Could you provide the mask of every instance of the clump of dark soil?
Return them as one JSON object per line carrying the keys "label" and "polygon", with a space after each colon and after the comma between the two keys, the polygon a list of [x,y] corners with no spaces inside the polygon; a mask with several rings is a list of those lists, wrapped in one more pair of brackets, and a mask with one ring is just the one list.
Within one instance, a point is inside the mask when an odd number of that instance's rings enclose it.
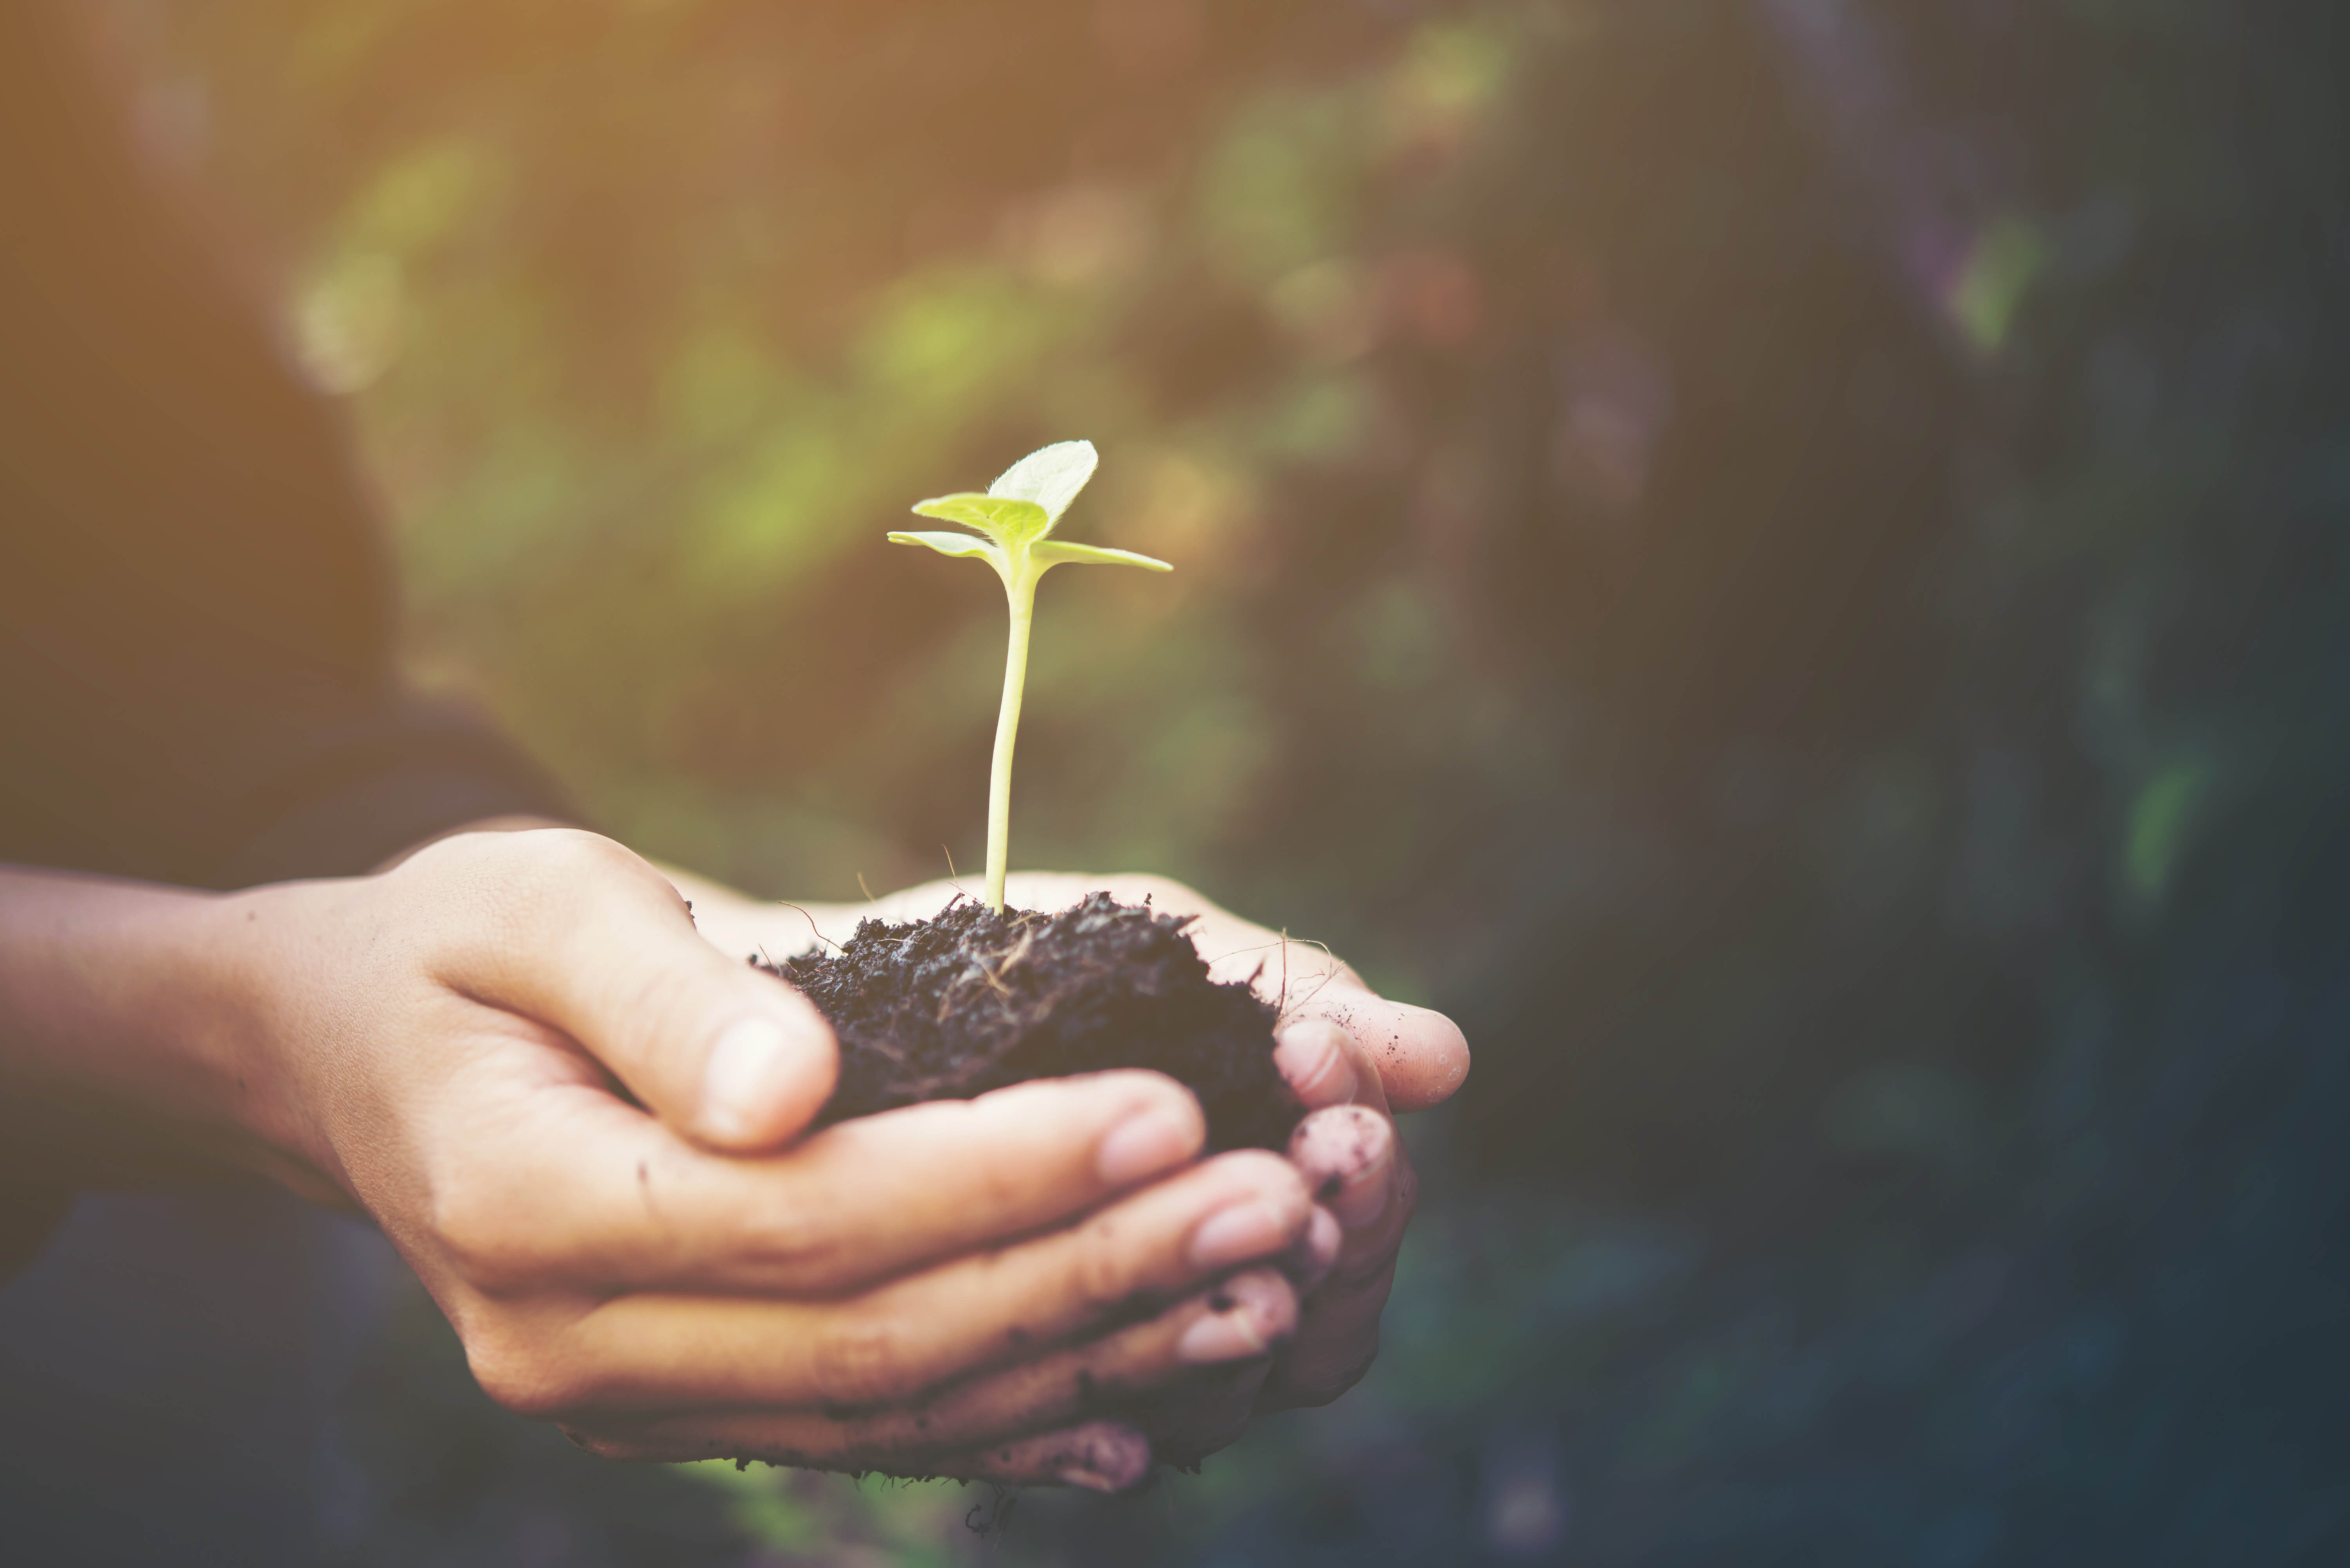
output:
{"label": "clump of dark soil", "polygon": [[1205,1111],[1211,1148],[1282,1147],[1303,1112],[1273,1063],[1274,1010],[1241,983],[1215,983],[1186,930],[1190,920],[1096,894],[1055,914],[992,908],[960,897],[932,919],[901,924],[865,919],[845,947],[762,965],[805,992],[834,1026],[842,1048],[839,1083],[819,1121],[827,1123],[925,1100],[969,1097],[1024,1080],[1123,1067],[1155,1068],[1191,1087]]}

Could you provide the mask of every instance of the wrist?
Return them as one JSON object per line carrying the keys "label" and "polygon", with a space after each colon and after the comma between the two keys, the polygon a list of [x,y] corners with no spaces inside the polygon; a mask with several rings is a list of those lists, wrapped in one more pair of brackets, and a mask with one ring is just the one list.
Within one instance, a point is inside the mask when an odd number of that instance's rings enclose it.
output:
{"label": "wrist", "polygon": [[0,1013],[9,1023],[0,1045],[0,1068],[19,1105],[36,1116],[45,1103],[121,1125],[144,1141],[271,1174],[316,1194],[319,1181],[304,1174],[305,1147],[265,1018],[262,980],[270,966],[254,956],[266,927],[255,902],[266,893],[224,895],[75,874],[7,868],[0,871]]}
{"label": "wrist", "polygon": [[186,924],[180,957],[201,995],[178,1049],[193,1059],[211,1127],[231,1158],[321,1202],[348,1202],[348,1185],[319,1109],[319,1090],[330,1077],[325,1055],[344,1025],[334,1008],[319,1006],[321,981],[356,955],[332,951],[320,934],[337,928],[334,905],[372,878],[343,881],[274,884],[214,897]]}

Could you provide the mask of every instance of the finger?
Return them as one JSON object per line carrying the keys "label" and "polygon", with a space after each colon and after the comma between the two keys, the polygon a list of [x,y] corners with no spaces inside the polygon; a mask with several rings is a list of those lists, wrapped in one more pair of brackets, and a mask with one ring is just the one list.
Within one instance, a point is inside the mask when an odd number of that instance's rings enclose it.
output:
{"label": "finger", "polygon": [[1263,1408],[1326,1403],[1358,1380],[1377,1355],[1378,1325],[1417,1188],[1391,1121],[1362,1106],[1346,1105],[1312,1112],[1293,1134],[1290,1157],[1344,1231],[1336,1264],[1306,1297],[1299,1334],[1259,1399]]}
{"label": "finger", "polygon": [[1288,1153],[1319,1203],[1328,1208],[1346,1231],[1350,1253],[1360,1254],[1360,1239],[1386,1216],[1397,1185],[1399,1143],[1392,1122],[1380,1113],[1360,1105],[1339,1105],[1309,1113],[1292,1133]]}
{"label": "finger", "polygon": [[1392,1258],[1374,1272],[1359,1278],[1333,1277],[1301,1310],[1298,1330],[1291,1347],[1270,1369],[1254,1407],[1257,1414],[1330,1403],[1358,1383],[1375,1363],[1379,1345],[1378,1322],[1392,1285],[1394,1263]]}
{"label": "finger", "polygon": [[1066,900],[1081,895],[1072,884],[1105,886],[1129,902],[1148,898],[1156,908],[1192,917],[1191,935],[1214,980],[1249,981],[1260,995],[1279,1009],[1284,1025],[1313,1020],[1326,1021],[1347,1030],[1381,1080],[1388,1108],[1402,1111],[1425,1109],[1449,1097],[1468,1075],[1469,1054],[1464,1035],[1450,1019],[1430,1010],[1382,999],[1355,971],[1320,945],[1269,930],[1224,910],[1182,885],[1157,877],[1036,877],[1037,892]]}
{"label": "finger", "polygon": [[1135,1426],[1119,1421],[1094,1420],[1060,1430],[946,1454],[932,1462],[931,1474],[951,1479],[986,1480],[1009,1485],[1066,1485],[1106,1493],[1120,1492],[1138,1484],[1149,1475],[1156,1453],[1149,1438]]}
{"label": "finger", "polygon": [[1407,1162],[1399,1162],[1398,1189],[1386,1216],[1303,1304],[1297,1334],[1271,1373],[1258,1400],[1259,1412],[1329,1403],[1359,1381],[1377,1358],[1380,1315],[1392,1286],[1398,1247],[1416,1199],[1416,1181]]}
{"label": "finger", "polygon": [[824,1468],[846,1453],[893,1472],[931,1455],[959,1452],[1016,1436],[1095,1418],[1197,1367],[1265,1356],[1295,1331],[1297,1301],[1286,1280],[1273,1270],[1248,1270],[1146,1322],[955,1386],[923,1403],[858,1414],[756,1409],[709,1409],[638,1418],[602,1416],[580,1424],[583,1445],[606,1457],[682,1460],[727,1456]]}
{"label": "finger", "polygon": [[1428,1108],[1449,1098],[1469,1074],[1470,1056],[1465,1036],[1451,1020],[1440,1012],[1378,997],[1342,964],[1282,1006],[1284,1032],[1317,1023],[1338,1027],[1347,1034],[1382,1088],[1381,1108],[1405,1112]]}
{"label": "finger", "polygon": [[1295,1332],[1298,1301],[1290,1284],[1276,1270],[1247,1270],[1152,1320],[1000,1372],[949,1391],[919,1414],[894,1411],[863,1423],[867,1434],[879,1439],[910,1432],[977,1433],[1001,1429],[1009,1412],[1024,1426],[1059,1421],[1116,1407],[1198,1368],[1265,1358]]}
{"label": "finger", "polygon": [[452,838],[419,854],[401,872],[452,854],[470,857],[489,935],[452,955],[444,980],[476,999],[509,1006],[559,1029],[604,1064],[634,1096],[671,1127],[712,1147],[745,1150],[774,1147],[806,1127],[832,1092],[837,1071],[837,1045],[830,1026],[803,995],[773,977],[719,952],[697,935],[682,898],[659,870],[613,841],[576,830],[547,830]]}
{"label": "finger", "polygon": [[[1306,1232],[1311,1209],[1294,1167],[1253,1149],[1228,1155],[1142,1191],[1078,1227],[954,1262],[840,1302],[625,1295],[562,1325],[516,1324],[509,1351],[523,1365],[505,1392],[552,1407],[650,1408],[691,1404],[874,1407],[913,1401],[940,1385],[1146,1314],[1244,1262],[1282,1258]],[[501,1347],[476,1336],[476,1361],[499,1359]]]}
{"label": "finger", "polygon": [[1464,1037],[1450,1019],[1430,1010],[1386,1000],[1367,985],[1354,970],[1319,945],[1266,930],[1211,906],[1201,906],[1193,924],[1194,940],[1215,980],[1249,981],[1260,996],[1279,1009],[1283,1030],[1315,1022],[1343,1029],[1359,1049],[1358,1064],[1380,1080],[1383,1110],[1390,1099],[1398,1109],[1423,1109],[1448,1097],[1467,1075],[1468,1054]]}
{"label": "finger", "polygon": [[1309,1112],[1337,1105],[1363,1104],[1383,1113],[1388,1109],[1384,1083],[1366,1052],[1343,1027],[1326,1019],[1304,1019],[1284,1025],[1276,1035],[1274,1061],[1287,1085]]}
{"label": "finger", "polygon": [[687,1144],[661,1124],[588,1085],[471,1096],[501,1115],[496,1126],[473,1129],[434,1177],[439,1235],[476,1288],[504,1294],[561,1283],[606,1293],[626,1289],[750,1292],[791,1296],[836,1295],[1058,1223],[1192,1160],[1204,1140],[1204,1118],[1187,1089],[1157,1073],[1125,1071],[1024,1083],[967,1101],[935,1101],[837,1123],[775,1155],[745,1159],[714,1156]]}

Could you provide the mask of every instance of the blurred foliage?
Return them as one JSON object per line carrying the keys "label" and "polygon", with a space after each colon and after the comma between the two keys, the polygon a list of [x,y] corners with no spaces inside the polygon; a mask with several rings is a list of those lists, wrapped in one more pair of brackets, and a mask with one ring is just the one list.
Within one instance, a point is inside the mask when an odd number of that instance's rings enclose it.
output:
{"label": "blurred foliage", "polygon": [[709,0],[107,0],[149,142],[241,235],[314,379],[346,398],[409,574],[419,678],[490,705],[629,840],[768,892],[831,898],[975,863],[999,635],[992,594],[879,544],[911,498],[972,485],[1043,441],[1087,435],[1105,452],[1074,536],[1175,560],[1171,579],[1055,581],[1035,651],[1014,836],[1030,863],[1149,866],[1340,947],[1396,992],[1457,1008],[1480,1054],[1462,1102],[1418,1128],[1430,1191],[1371,1381],[1327,1415],[1288,1418],[1138,1501],[1031,1496],[985,1541],[954,1526],[968,1493],[741,1479],[698,1496],[779,1561],[1843,1563],[2334,1561],[2350,1527],[2342,1469],[2350,1009],[2350,448],[2344,28],[2324,7],[2264,4],[1933,5],[1893,0],[911,0],[886,6]]}
{"label": "blurred foliage", "polygon": [[[998,637],[988,596],[874,547],[912,498],[974,485],[1045,439],[1088,435],[1109,455],[1079,532],[1180,560],[1175,586],[1055,582],[1024,744],[1019,840],[1035,864],[1151,863],[1270,905],[1310,884],[1334,912],[1429,874],[1423,801],[1478,787],[1512,753],[1507,689],[1465,667],[1401,540],[1375,517],[1298,526],[1293,471],[1409,484],[1387,444],[1404,420],[1373,356],[1459,356],[1478,327],[1480,285],[1465,259],[1441,249],[1362,259],[1387,185],[1428,185],[1499,100],[1516,12],[1424,22],[1340,8],[1273,16],[1176,0],[1088,5],[224,5],[122,10],[161,99],[196,98],[180,151],[279,276],[293,347],[321,387],[347,395],[411,580],[419,675],[485,702],[577,785],[591,815],[633,842],[773,892],[836,898],[975,861]],[[1397,701],[1448,732],[1410,737],[1412,788],[1349,794],[1367,819],[1301,856],[1299,812]]]}

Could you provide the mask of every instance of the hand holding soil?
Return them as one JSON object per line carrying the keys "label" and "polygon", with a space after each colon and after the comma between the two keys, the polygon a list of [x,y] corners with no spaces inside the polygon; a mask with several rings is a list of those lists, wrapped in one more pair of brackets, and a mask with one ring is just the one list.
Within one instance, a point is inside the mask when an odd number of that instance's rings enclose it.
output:
{"label": "hand holding soil", "polygon": [[[1144,873],[1096,874],[1025,871],[1007,877],[1007,899],[1017,908],[1047,911],[1066,909],[1095,891],[1106,891],[1121,903],[1192,918],[1188,931],[1215,981],[1245,983],[1276,1008],[1281,1027],[1315,1019],[1333,1023],[1355,1044],[1365,1073],[1395,1113],[1429,1109],[1449,1098],[1467,1076],[1471,1056],[1461,1029],[1442,1013],[1379,997],[1345,963],[1312,941],[1285,936],[1226,911],[1196,891],[1170,878]],[[911,922],[933,916],[966,888],[960,883],[940,880],[893,892],[868,902],[775,904],[754,900],[686,872],[662,867],[692,905],[697,928],[720,950],[737,957],[762,952],[776,960],[848,941],[861,919]]]}
{"label": "hand holding soil", "polygon": [[1146,1394],[1203,1366],[1261,1359],[1298,1321],[1293,1274],[1311,1276],[1336,1253],[1295,1166],[1254,1149],[1196,1162],[1205,1130],[1192,1098],[1155,1074],[1116,1073],[1027,1084],[973,1100],[920,1105],[832,1127],[790,1144],[834,1086],[831,1033],[801,996],[704,943],[663,875],[615,843],[569,829],[459,835],[374,876],[208,895],[105,879],[1,871],[0,998],[13,1020],[11,1081],[110,1099],[127,1113],[170,1118],[184,1141],[372,1214],[450,1317],[484,1389],[511,1410],[559,1422],[586,1448],[617,1457],[681,1459],[743,1453],[795,1464],[1119,1488],[1146,1473],[1151,1450],[1136,1427],[1096,1417],[1096,1390]]}
{"label": "hand holding soil", "polygon": [[[1191,918],[1186,930],[1213,981],[1253,988],[1278,1029],[1272,1061],[1295,1101],[1280,1118],[1290,1159],[1318,1200],[1315,1271],[1306,1278],[1297,1333],[1276,1355],[1193,1376],[1149,1400],[1142,1415],[1161,1459],[1189,1463],[1237,1438],[1255,1414],[1332,1400],[1360,1378],[1376,1356],[1378,1323],[1416,1195],[1416,1180],[1390,1117],[1390,1108],[1421,1109],[1444,1100],[1467,1075],[1468,1048],[1458,1028],[1440,1013],[1383,1000],[1322,948],[1288,939],[1231,915],[1180,884],[1152,876],[1021,873],[1007,878],[1007,900],[1015,909],[1065,910],[1102,891],[1120,902]],[[723,951],[790,955],[851,942],[860,920],[903,923],[935,915],[962,891],[955,883],[930,883],[860,905],[766,905],[672,871],[691,899],[702,932]]]}

